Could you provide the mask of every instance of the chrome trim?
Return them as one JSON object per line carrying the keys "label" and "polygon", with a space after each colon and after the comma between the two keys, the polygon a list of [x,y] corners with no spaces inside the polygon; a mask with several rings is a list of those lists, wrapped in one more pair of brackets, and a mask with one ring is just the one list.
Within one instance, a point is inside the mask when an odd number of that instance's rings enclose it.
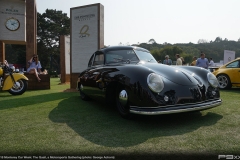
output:
{"label": "chrome trim", "polygon": [[[139,107],[135,106],[131,106],[130,109],[130,114],[131,113],[145,115],[153,115],[168,114],[177,113],[193,111],[203,110],[208,109],[221,105],[222,101],[221,99],[213,101],[212,102],[211,104],[206,104],[205,106],[203,102],[202,106],[198,106],[190,105],[189,108],[177,109],[173,109],[172,111],[170,107],[170,110],[164,111],[153,111],[153,109],[154,108],[149,108],[149,111],[145,111],[135,110],[131,109],[132,108],[142,109]],[[144,110],[148,110],[148,107],[145,107]],[[180,107],[182,105],[176,105],[176,107]],[[162,109],[162,106],[157,107],[160,109]],[[150,110],[152,109],[152,111]]]}
{"label": "chrome trim", "polygon": [[80,90],[83,91],[84,89],[83,85],[81,83],[80,88]]}

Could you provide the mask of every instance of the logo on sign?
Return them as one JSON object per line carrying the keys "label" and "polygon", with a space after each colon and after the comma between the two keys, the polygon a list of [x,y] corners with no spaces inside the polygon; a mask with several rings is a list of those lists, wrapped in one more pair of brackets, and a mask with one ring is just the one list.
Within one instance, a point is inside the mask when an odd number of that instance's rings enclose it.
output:
{"label": "logo on sign", "polygon": [[89,38],[90,34],[88,33],[89,27],[88,25],[84,25],[80,30],[80,34],[79,32],[80,36],[78,37],[83,38],[88,36]]}
{"label": "logo on sign", "polygon": [[87,14],[89,15],[75,16],[74,15],[74,20],[85,21],[85,20],[89,20],[95,17],[95,14]]}

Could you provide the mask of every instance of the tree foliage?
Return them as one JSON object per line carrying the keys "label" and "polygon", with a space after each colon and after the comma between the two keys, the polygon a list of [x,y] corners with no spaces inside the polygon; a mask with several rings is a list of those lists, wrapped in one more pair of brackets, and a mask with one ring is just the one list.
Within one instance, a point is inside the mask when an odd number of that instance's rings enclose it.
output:
{"label": "tree foliage", "polygon": [[69,35],[70,33],[70,19],[67,15],[66,13],[62,13],[62,11],[52,10],[47,9],[43,14],[38,13],[37,16],[37,34],[38,50],[38,54],[40,58],[42,65],[53,70],[60,72],[60,52],[59,48],[60,38],[61,35]]}
{"label": "tree foliage", "polygon": [[203,43],[210,43],[205,39],[199,39],[198,42],[198,44]]}
{"label": "tree foliage", "polygon": [[148,41],[149,44],[153,44],[157,42],[153,39],[151,39]]}
{"label": "tree foliage", "polygon": [[170,59],[175,60],[175,56],[176,54],[180,54],[184,51],[182,49],[176,46],[164,46],[163,48],[159,49],[156,48],[151,50],[152,55],[153,55],[156,60],[162,60],[162,61],[164,60],[166,55],[169,55]]}

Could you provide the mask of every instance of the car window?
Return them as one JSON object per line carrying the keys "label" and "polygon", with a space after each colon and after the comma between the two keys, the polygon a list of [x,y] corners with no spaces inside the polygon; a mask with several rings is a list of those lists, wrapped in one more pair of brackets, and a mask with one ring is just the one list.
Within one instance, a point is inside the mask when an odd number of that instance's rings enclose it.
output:
{"label": "car window", "polygon": [[119,63],[130,63],[136,61],[138,62],[139,60],[137,56],[133,50],[111,50],[113,51],[109,51],[105,54],[106,58],[105,62],[106,64]]}
{"label": "car window", "polygon": [[88,67],[91,67],[94,56],[94,54],[93,54],[90,59],[88,65]]}
{"label": "car window", "polygon": [[239,61],[235,61],[231,63],[226,66],[226,68],[239,68]]}
{"label": "car window", "polygon": [[143,61],[153,63],[157,63],[157,62],[154,57],[153,57],[151,53],[140,50],[135,50],[136,53],[140,60]]}
{"label": "car window", "polygon": [[96,52],[95,55],[93,63],[93,66],[99,65],[103,65],[104,63],[104,54],[101,52]]}

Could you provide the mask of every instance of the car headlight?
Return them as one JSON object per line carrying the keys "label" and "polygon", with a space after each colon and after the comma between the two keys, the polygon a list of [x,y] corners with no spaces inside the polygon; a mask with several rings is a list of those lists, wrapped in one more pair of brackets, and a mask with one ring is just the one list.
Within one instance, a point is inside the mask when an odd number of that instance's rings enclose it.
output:
{"label": "car headlight", "polygon": [[217,88],[219,84],[217,79],[215,75],[211,73],[208,73],[207,75],[208,81],[212,87]]}
{"label": "car headlight", "polygon": [[148,75],[147,80],[148,85],[150,89],[154,92],[158,93],[162,91],[164,87],[164,84],[162,79],[160,75],[153,73],[152,73]]}

